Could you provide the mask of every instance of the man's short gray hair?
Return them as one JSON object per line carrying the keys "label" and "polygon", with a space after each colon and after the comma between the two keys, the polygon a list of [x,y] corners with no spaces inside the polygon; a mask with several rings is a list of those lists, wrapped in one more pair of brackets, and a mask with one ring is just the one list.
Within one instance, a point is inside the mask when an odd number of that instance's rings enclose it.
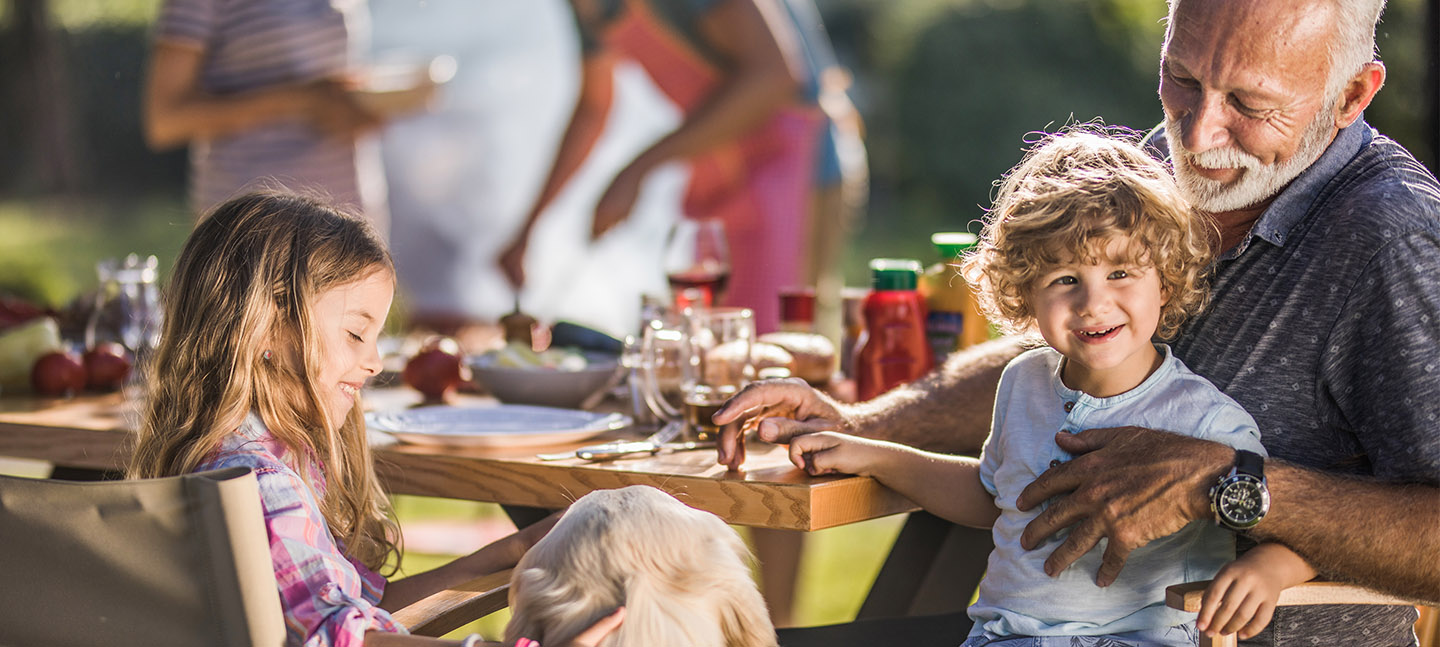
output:
{"label": "man's short gray hair", "polygon": [[[1367,64],[1376,60],[1375,31],[1387,0],[1316,0],[1329,3],[1336,13],[1336,37],[1332,40],[1328,49],[1330,68],[1325,93],[1328,99],[1336,99],[1347,83]],[[1173,28],[1173,21],[1177,6],[1183,0],[1167,0],[1169,11],[1167,18],[1167,32]]]}
{"label": "man's short gray hair", "polygon": [[1385,6],[1385,0],[1331,0],[1337,13],[1337,37],[1329,47],[1330,72],[1326,90],[1327,97],[1336,97],[1350,80],[1361,71],[1364,66],[1378,59],[1375,42],[1375,31]]}

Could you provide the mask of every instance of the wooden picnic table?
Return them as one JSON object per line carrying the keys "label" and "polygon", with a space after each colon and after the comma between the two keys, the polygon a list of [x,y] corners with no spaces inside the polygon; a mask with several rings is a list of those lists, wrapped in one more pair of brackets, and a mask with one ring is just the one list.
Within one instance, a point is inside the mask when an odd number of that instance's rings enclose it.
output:
{"label": "wooden picnic table", "polygon": [[[445,447],[425,445],[395,444],[376,448],[377,467],[385,487],[392,493],[439,497],[543,508],[559,508],[590,491],[641,484],[663,489],[691,506],[716,514],[732,524],[757,527],[813,531],[915,510],[915,504],[867,477],[841,476],[811,477],[789,464],[783,447],[751,442],[743,471],[732,474],[716,463],[714,450],[697,450],[595,463],[574,459],[543,461],[535,455],[540,452],[558,452],[614,438],[638,438],[643,432],[625,429],[581,443],[521,448]],[[133,403],[118,393],[55,399],[0,395],[0,456],[41,459],[62,467],[118,471],[129,456],[128,442],[139,418]],[[373,409],[417,405],[420,396],[409,389],[381,388],[367,393],[366,400]],[[490,399],[464,395],[456,406],[493,406]]]}

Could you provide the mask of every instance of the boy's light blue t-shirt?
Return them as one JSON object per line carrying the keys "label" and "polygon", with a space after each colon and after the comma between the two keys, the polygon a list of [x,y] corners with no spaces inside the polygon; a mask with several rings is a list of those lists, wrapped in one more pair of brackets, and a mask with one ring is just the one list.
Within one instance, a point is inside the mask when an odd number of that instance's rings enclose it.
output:
{"label": "boy's light blue t-shirt", "polygon": [[1023,353],[1006,367],[999,384],[991,434],[981,455],[980,478],[1002,512],[993,527],[994,548],[976,602],[968,612],[975,621],[972,635],[986,631],[1006,635],[1047,636],[1103,635],[1182,625],[1195,616],[1165,607],[1164,587],[1183,582],[1208,579],[1235,556],[1233,535],[1210,521],[1194,521],[1178,532],[1131,552],[1118,580],[1104,589],[1093,584],[1106,545],[1104,540],[1054,579],[1043,572],[1044,561],[1068,534],[1065,530],[1034,550],[1022,550],[1019,539],[1025,527],[1045,506],[1023,513],[1014,506],[1019,493],[1054,462],[1072,459],[1053,440],[1057,431],[1076,432],[1093,428],[1136,426],[1183,434],[1265,454],[1255,422],[1245,410],[1170,354],[1168,346],[1156,345],[1165,354],[1163,364],[1137,388],[1111,398],[1097,398],[1065,387],[1059,376],[1061,355],[1049,347]]}

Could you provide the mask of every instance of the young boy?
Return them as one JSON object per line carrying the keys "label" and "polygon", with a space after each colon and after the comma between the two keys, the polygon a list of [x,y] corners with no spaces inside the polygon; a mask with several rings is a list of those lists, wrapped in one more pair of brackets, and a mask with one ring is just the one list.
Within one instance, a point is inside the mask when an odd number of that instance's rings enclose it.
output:
{"label": "young boy", "polygon": [[[1198,620],[1205,632],[1255,634],[1269,622],[1279,590],[1315,576],[1300,557],[1279,544],[1262,544],[1221,570],[1234,556],[1233,536],[1213,523],[1197,522],[1131,553],[1118,580],[1103,589],[1090,580],[1102,558],[1105,542],[1064,571],[1048,575],[1043,562],[1065,534],[1034,550],[1022,550],[1019,539],[1027,523],[1045,508],[1021,513],[1015,506],[1020,491],[1048,468],[1071,458],[1054,443],[1055,433],[1134,425],[1199,437],[1264,454],[1254,421],[1241,407],[1151,339],[1172,337],[1186,318],[1202,309],[1208,294],[1203,283],[1214,236],[1179,194],[1167,169],[1129,142],[1079,131],[1050,136],[1005,177],[978,248],[964,263],[964,274],[976,288],[987,315],[1013,332],[1037,330],[1049,346],[1022,354],[1005,368],[997,393],[992,430],[979,459],[922,452],[902,445],[825,432],[792,439],[791,460],[813,474],[836,472],[870,475],[935,514],[964,525],[993,528],[995,546],[976,602],[968,611],[976,624],[963,646],[1045,647],[1076,644],[1122,646],[1197,644],[1196,619],[1163,604],[1166,585],[1215,577]],[[1073,644],[1076,636],[1096,637]]]}

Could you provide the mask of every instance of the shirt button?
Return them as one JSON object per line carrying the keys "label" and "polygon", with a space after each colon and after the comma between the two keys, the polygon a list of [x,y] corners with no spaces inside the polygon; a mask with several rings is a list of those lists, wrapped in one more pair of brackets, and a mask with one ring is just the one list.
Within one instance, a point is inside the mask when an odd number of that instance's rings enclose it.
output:
{"label": "shirt button", "polygon": [[1073,402],[1064,402],[1064,411],[1068,413],[1072,411],[1075,403]]}
{"label": "shirt button", "polygon": [[1052,459],[1049,464],[1049,468],[1055,468],[1063,463],[1060,459]]}

